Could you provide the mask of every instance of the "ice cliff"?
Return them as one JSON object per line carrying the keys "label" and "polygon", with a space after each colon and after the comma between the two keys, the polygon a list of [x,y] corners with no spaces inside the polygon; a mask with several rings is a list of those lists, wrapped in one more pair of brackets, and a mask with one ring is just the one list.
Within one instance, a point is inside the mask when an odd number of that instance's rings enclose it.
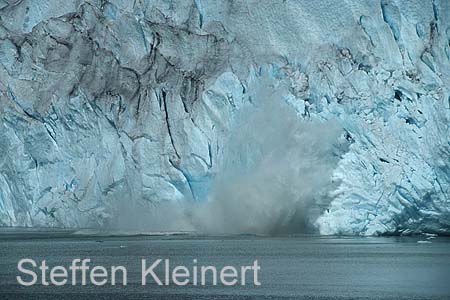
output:
{"label": "ice cliff", "polygon": [[[199,224],[238,224],[231,231],[251,231],[263,222],[262,231],[282,228],[300,218],[322,234],[363,234],[433,232],[450,234],[450,2],[446,0],[303,1],[218,1],[190,0],[167,1],[127,0],[0,0],[0,225],[7,226],[117,227],[131,222],[143,229],[162,222],[162,228],[196,226],[196,216],[202,211],[212,219]],[[284,204],[264,199],[265,194]],[[179,211],[179,207],[192,207],[187,211]]]}

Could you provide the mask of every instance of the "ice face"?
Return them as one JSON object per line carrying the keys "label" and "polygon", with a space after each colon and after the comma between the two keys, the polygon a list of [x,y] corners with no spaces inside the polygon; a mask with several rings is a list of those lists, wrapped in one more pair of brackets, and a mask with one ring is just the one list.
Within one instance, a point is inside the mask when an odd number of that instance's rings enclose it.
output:
{"label": "ice face", "polygon": [[450,4],[445,1],[311,1],[255,2],[181,1],[109,1],[25,1],[0,3],[0,224],[7,226],[41,226],[131,228],[142,230],[196,230],[276,232],[286,230],[316,230],[322,234],[365,234],[427,232],[446,233],[450,232]]}

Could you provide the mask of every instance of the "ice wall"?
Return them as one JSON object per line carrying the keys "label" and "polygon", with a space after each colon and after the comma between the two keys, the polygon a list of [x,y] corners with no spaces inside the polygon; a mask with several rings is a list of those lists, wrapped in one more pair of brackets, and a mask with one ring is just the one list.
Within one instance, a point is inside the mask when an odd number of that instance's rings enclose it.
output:
{"label": "ice wall", "polygon": [[[196,225],[210,227],[209,223],[194,216],[192,207],[206,203],[245,208],[245,201],[217,197],[217,184],[224,173],[231,136],[239,134],[236,120],[252,120],[262,102],[261,86],[273,86],[271,100],[286,104],[299,120],[302,133],[314,132],[315,140],[307,134],[299,144],[286,142],[297,138],[295,131],[280,131],[279,137],[285,137],[286,157],[293,160],[288,193],[295,191],[293,211],[303,210],[300,215],[308,214],[308,222],[322,234],[365,234],[415,232],[450,233],[450,2],[442,0],[386,1],[162,1],[0,0],[0,224],[7,226],[45,226],[127,228],[196,229]],[[331,161],[323,177],[306,186],[297,184],[308,180],[297,172],[309,164],[310,174],[315,174],[314,155],[305,160],[296,160],[295,147],[300,154],[327,140],[334,141],[315,166]],[[238,220],[246,231],[259,226],[242,220],[261,220],[259,216],[242,213]],[[305,198],[301,193],[318,182],[331,182]],[[267,217],[287,215],[271,211],[272,201],[262,211]],[[300,214],[289,212],[288,223],[294,223]],[[337,128],[336,139],[325,139]],[[308,203],[307,207],[298,208],[297,203]],[[285,159],[274,162],[289,165]],[[256,156],[250,152],[245,159]],[[248,186],[259,187],[253,181]]]}

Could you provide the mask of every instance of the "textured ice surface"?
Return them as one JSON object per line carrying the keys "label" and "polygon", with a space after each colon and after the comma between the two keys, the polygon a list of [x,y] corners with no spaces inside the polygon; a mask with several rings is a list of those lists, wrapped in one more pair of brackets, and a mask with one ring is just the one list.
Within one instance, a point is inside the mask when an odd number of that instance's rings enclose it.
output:
{"label": "textured ice surface", "polygon": [[343,129],[347,145],[332,173],[336,185],[324,199],[315,199],[315,226],[323,234],[364,234],[414,232],[450,232],[450,2],[442,0],[386,1],[160,1],[2,0],[0,7],[0,224],[8,226],[50,226],[81,227],[120,224],[122,217],[140,218],[139,212],[157,211],[160,203],[182,204],[208,201],[214,179],[221,166],[234,117],[242,108],[256,102],[258,82],[265,76],[272,84],[280,87],[279,100],[288,103],[305,122],[337,121]]}

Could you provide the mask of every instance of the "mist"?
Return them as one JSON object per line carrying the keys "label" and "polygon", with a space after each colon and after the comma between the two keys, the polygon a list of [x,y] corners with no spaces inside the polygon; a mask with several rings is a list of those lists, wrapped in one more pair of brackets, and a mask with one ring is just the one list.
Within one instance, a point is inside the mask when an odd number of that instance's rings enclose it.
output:
{"label": "mist", "polygon": [[335,186],[331,179],[333,171],[339,159],[342,148],[339,141],[342,131],[337,122],[305,120],[297,115],[294,109],[280,98],[278,89],[267,86],[260,88],[254,103],[240,110],[235,120],[227,141],[223,163],[215,179],[209,201],[203,204],[196,205],[191,214],[192,222],[197,230],[209,232],[277,234],[310,232],[321,205],[326,205],[329,200],[328,194]]}
{"label": "mist", "polygon": [[343,130],[336,121],[314,120],[297,115],[293,107],[285,102],[280,95],[286,87],[275,87],[263,82],[258,88],[251,101],[241,107],[236,113],[227,134],[228,138],[224,142],[224,155],[215,175],[207,202],[198,203],[191,201],[160,203],[150,207],[131,207],[129,202],[120,209],[118,226],[121,230],[126,229],[142,232],[167,231],[194,231],[208,233],[252,233],[272,235],[309,232],[314,231],[313,223],[330,201],[329,194],[336,186],[332,181],[332,174],[343,152],[342,137]]}

